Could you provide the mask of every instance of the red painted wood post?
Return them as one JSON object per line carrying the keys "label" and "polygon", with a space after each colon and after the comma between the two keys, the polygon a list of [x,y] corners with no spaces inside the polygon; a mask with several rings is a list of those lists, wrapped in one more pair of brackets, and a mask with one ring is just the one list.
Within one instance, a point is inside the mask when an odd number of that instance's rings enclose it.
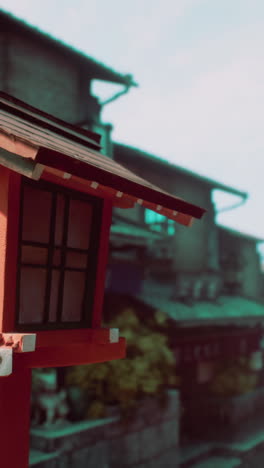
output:
{"label": "red painted wood post", "polygon": [[[8,466],[11,468],[27,468],[29,459],[30,419],[31,384],[31,370],[21,365],[16,360],[13,364],[13,373],[5,377],[0,377],[0,419],[1,423],[0,440],[0,466]],[[19,196],[20,192],[20,176],[17,174],[1,166],[0,171],[0,332],[9,332],[14,329],[16,274],[18,230]]]}
{"label": "red painted wood post", "polygon": [[99,251],[97,269],[97,273],[95,291],[94,297],[93,316],[92,328],[96,328],[101,326],[102,315],[102,311],[104,296],[106,273],[108,258],[110,231],[112,219],[112,202],[108,200],[105,200],[104,203],[102,225],[100,237]]}
{"label": "red painted wood post", "polygon": [[0,332],[7,332],[14,331],[15,327],[16,274],[17,266],[18,232],[18,226],[20,199],[20,183],[21,179],[20,175],[0,166]]}
{"label": "red painted wood post", "polygon": [[0,378],[0,419],[1,423],[0,442],[0,466],[14,468],[28,468],[29,464],[29,451],[30,429],[30,407],[31,385],[31,370],[26,368],[14,368],[14,372],[9,376]]}

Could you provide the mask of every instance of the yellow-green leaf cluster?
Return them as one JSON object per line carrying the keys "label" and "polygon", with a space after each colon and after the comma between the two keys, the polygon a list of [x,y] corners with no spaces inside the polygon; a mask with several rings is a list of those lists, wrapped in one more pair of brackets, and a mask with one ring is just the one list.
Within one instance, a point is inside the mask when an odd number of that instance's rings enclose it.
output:
{"label": "yellow-green leaf cluster", "polygon": [[[125,337],[127,342],[127,355],[125,359],[98,364],[74,367],[68,370],[66,378],[67,385],[77,385],[85,391],[87,396],[87,417],[94,418],[105,415],[105,408],[109,403],[118,404],[125,415],[128,409],[133,408],[138,400],[147,395],[158,396],[160,397],[168,385],[179,385],[180,381],[176,374],[174,355],[170,349],[165,335],[141,323],[133,307],[127,307],[114,319],[107,326],[120,328],[121,335]],[[163,317],[162,312],[157,312],[152,319],[153,324],[161,325],[166,323],[166,317]]]}

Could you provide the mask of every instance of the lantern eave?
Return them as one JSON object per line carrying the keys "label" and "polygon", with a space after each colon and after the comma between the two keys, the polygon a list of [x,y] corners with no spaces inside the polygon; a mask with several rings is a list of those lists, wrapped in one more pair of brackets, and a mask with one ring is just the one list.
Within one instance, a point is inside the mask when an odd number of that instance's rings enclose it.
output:
{"label": "lantern eave", "polygon": [[[31,108],[29,112],[26,104],[16,100],[14,104],[12,97],[0,93],[0,117],[1,147],[13,154],[25,158],[32,160],[27,162],[32,165],[32,174],[27,176],[34,178],[41,175],[40,168],[51,168],[61,172],[63,177],[77,177],[82,179],[88,184],[97,184],[107,198],[107,193],[114,199],[124,200],[142,205],[187,226],[191,226],[193,218],[201,219],[206,210],[183,199],[172,195],[138,176],[126,168],[99,152],[100,149],[96,135],[91,141],[91,133],[85,133],[84,129],[73,128],[69,129],[65,122],[55,120],[50,116],[42,116],[39,110],[35,110]],[[4,160],[0,158],[0,163],[5,164]]]}

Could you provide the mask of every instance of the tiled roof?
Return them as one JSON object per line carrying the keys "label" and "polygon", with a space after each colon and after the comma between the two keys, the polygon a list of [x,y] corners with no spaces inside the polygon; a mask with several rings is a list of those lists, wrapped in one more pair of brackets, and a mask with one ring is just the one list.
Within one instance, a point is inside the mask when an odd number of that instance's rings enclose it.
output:
{"label": "tiled roof", "polygon": [[239,319],[247,319],[255,322],[264,320],[264,304],[261,304],[243,297],[235,296],[220,296],[215,302],[205,301],[197,301],[190,305],[184,303],[179,301],[172,301],[163,295],[155,294],[153,290],[153,294],[142,294],[139,298],[149,305],[166,313],[167,315],[178,323],[184,323],[185,326],[196,324],[197,325],[203,325],[217,322],[220,323],[231,322],[235,323]]}
{"label": "tiled roof", "polygon": [[164,215],[186,226],[191,225],[193,218],[201,218],[205,210],[182,199],[173,196],[140,177],[114,161],[98,152],[99,149],[97,135],[81,130],[72,126],[68,126],[61,121],[57,120],[30,107],[0,92],[0,139],[1,147],[10,154],[2,153],[2,164],[12,161],[14,171],[19,160],[23,160],[23,168],[26,162],[33,167],[31,177],[35,177],[40,167],[57,171],[57,175],[66,179],[73,177],[85,180],[88,185],[97,192],[98,196],[102,191],[106,191],[108,195],[118,199],[125,199],[132,202],[137,203]]}

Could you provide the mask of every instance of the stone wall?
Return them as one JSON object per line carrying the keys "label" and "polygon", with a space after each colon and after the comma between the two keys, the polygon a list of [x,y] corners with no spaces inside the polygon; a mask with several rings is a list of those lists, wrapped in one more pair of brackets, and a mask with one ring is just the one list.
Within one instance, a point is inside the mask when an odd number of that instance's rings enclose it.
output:
{"label": "stone wall", "polygon": [[122,468],[130,467],[145,468],[177,468],[179,451],[178,445],[179,437],[179,425],[180,409],[178,391],[168,391],[168,402],[165,408],[161,408],[155,399],[147,399],[136,411],[136,415],[130,423],[123,423],[115,416],[107,419],[70,424],[62,429],[33,429],[31,436],[30,466],[36,468]]}
{"label": "stone wall", "polygon": [[[212,435],[213,438],[220,435],[225,432],[227,428],[232,428],[235,436],[241,425],[245,424],[246,421],[254,416],[254,415],[264,411],[264,388],[258,388],[246,394],[232,397],[216,397],[202,396],[191,399],[186,406],[186,418],[188,421],[188,426],[193,436],[200,435],[208,436]],[[203,422],[201,426],[201,421]]]}

